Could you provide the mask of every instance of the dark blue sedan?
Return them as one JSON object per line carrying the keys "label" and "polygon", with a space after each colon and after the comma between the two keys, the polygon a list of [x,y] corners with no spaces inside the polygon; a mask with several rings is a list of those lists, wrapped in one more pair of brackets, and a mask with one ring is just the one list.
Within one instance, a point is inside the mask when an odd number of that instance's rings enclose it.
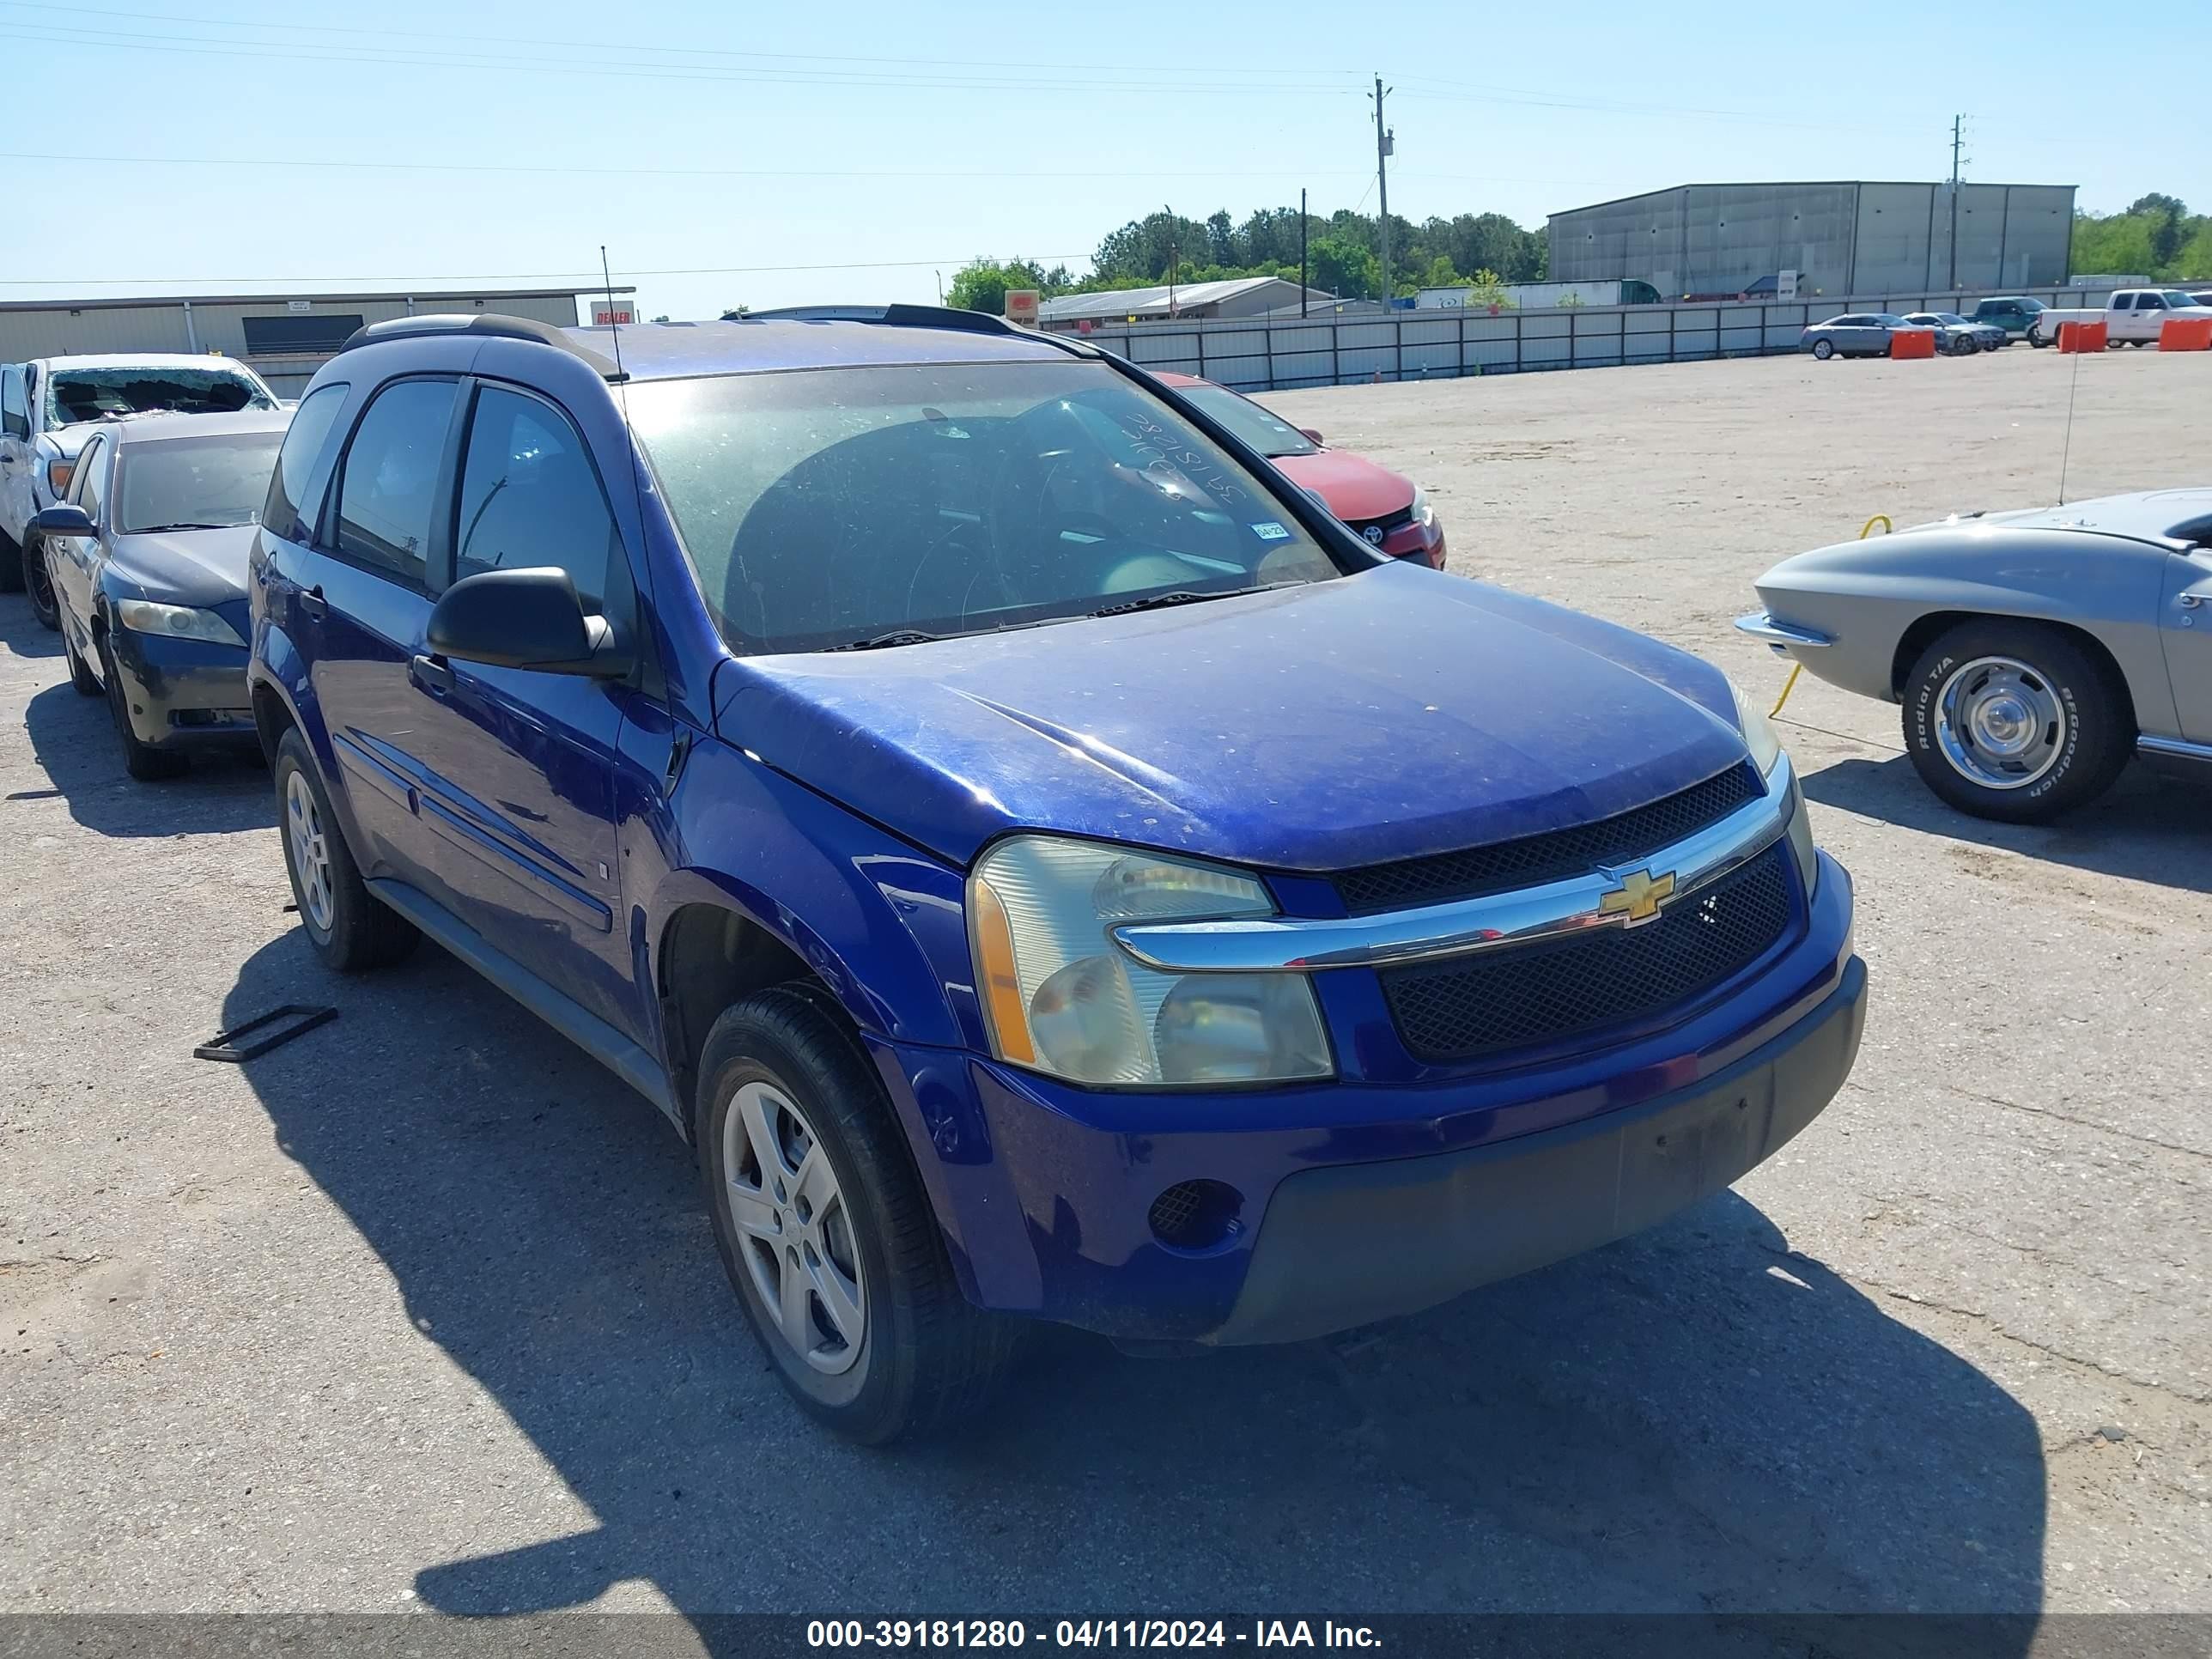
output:
{"label": "dark blue sedan", "polygon": [[252,692],[307,941],[340,971],[392,963],[428,934],[609,1065],[693,1144],[724,1266],[767,1355],[801,1407],[851,1436],[878,1442],[978,1413],[1025,1316],[1071,1322],[1152,1350],[1297,1340],[1417,1309],[1649,1226],[1736,1179],[1806,1126],[1843,1084],[1865,1008],[1848,877],[1814,847],[1792,766],[1760,712],[1709,665],[1632,631],[1377,553],[1200,406],[1115,357],[965,313],[894,307],[878,317],[558,331],[510,318],[415,318],[367,328],[315,375],[280,458],[254,556]]}
{"label": "dark blue sedan", "polygon": [[289,414],[276,410],[220,415],[148,416],[101,423],[82,447],[64,500],[40,512],[33,524],[42,542],[73,685],[85,696],[106,697],[128,772],[142,781],[169,777],[185,770],[191,750],[210,745],[252,746],[255,735],[245,678],[250,620],[245,580],[256,525]]}

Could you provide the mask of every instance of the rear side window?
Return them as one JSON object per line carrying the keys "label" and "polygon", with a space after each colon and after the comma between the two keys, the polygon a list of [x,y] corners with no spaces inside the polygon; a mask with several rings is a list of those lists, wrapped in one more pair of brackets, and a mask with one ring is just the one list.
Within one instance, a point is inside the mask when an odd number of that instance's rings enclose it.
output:
{"label": "rear side window", "polygon": [[271,479],[261,522],[275,534],[288,540],[303,542],[312,539],[310,526],[319,515],[319,498],[309,500],[305,493],[328,437],[343,405],[348,387],[343,382],[319,386],[301,404],[286,434]]}
{"label": "rear side window", "polygon": [[[610,588],[610,563],[623,557],[598,477],[580,435],[564,416],[535,398],[485,386],[477,398],[462,473],[454,550],[457,578],[495,569],[554,566],[567,570],[589,611],[599,611]],[[628,584],[619,580],[611,585],[619,592]]]}
{"label": "rear side window", "polygon": [[336,549],[342,555],[418,586],[425,585],[434,502],[456,392],[454,381],[423,380],[398,382],[379,393],[357,426],[346,456],[339,489]]}

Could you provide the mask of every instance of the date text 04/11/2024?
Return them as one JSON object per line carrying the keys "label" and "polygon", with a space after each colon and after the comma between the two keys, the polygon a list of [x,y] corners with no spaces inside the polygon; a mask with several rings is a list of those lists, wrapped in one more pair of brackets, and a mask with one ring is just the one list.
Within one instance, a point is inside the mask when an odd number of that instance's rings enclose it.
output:
{"label": "date text 04/11/2024", "polygon": [[810,1648],[1021,1648],[1032,1640],[1059,1648],[1224,1648],[1233,1644],[1258,1648],[1376,1648],[1382,1644],[1372,1628],[1329,1620],[1255,1620],[1249,1629],[1232,1627],[1226,1620],[1138,1619],[1056,1620],[1048,1632],[1041,1622],[1034,1632],[1024,1620],[938,1619],[885,1620],[834,1620],[809,1621],[805,1636]]}

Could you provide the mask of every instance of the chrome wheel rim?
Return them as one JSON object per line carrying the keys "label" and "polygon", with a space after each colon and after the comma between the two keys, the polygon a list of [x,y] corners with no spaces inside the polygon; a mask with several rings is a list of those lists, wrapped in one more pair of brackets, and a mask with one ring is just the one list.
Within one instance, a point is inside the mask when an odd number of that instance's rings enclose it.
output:
{"label": "chrome wheel rim", "polygon": [[2013,791],[2033,784],[2050,773],[2065,750],[2069,729],[2065,706],[2047,678],[2031,665],[2008,657],[1978,657],[1954,669],[1943,683],[1936,700],[1936,737],[1946,759],[1957,773],[1979,787]]}
{"label": "chrome wheel rim", "polygon": [[289,775],[286,783],[286,819],[288,840],[302,908],[318,932],[329,933],[335,913],[329,851],[317,804],[303,775],[295,769]]}
{"label": "chrome wheel rim", "polygon": [[853,1368],[860,1353],[867,1324],[867,1291],[850,1212],[820,1139],[793,1101],[773,1084],[757,1080],[742,1085],[726,1115],[721,1152],[722,1171],[740,1257],[779,1337],[815,1371],[837,1376]]}

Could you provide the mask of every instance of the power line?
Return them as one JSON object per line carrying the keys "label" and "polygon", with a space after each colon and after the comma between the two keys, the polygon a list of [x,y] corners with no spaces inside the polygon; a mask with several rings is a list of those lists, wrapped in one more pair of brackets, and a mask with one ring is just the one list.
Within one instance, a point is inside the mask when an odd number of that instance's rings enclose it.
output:
{"label": "power line", "polygon": [[[235,157],[123,155],[0,151],[0,159],[61,164],[73,163],[359,171],[392,171],[572,176],[799,179],[943,179],[1042,181],[1059,179],[1224,178],[1279,178],[1285,169],[1252,170],[1200,170],[1142,175],[1124,170],[1089,172],[925,169],[796,169],[785,167],[751,168],[610,167],[583,165],[432,162],[390,160],[361,161],[273,157]],[[1365,176],[1364,169],[1318,169],[1322,176]]]}
{"label": "power line", "polygon": [[[21,9],[58,12],[71,16],[94,16],[243,29],[477,42],[510,46],[513,36],[415,30],[392,27],[299,23],[265,20],[240,20],[52,3],[43,0],[0,0],[0,4]],[[856,63],[910,67],[1066,70],[1066,61],[938,58],[917,57],[872,57],[850,53],[790,53],[711,47],[692,42],[667,46],[625,41],[624,50],[684,57],[713,56],[769,61]],[[1251,76],[1340,76],[1348,72],[1330,69],[1238,68],[1221,64],[1220,72]],[[606,41],[538,39],[534,44],[605,52]],[[1158,64],[1087,65],[1115,72],[1155,73]]]}
{"label": "power line", "polygon": [[1348,84],[1301,86],[1108,81],[1091,78],[1027,79],[852,74],[832,71],[627,63],[602,57],[594,61],[477,53],[430,52],[397,47],[373,52],[343,46],[101,30],[12,21],[0,27],[0,35],[50,44],[147,52],[252,59],[526,73],[720,84],[785,84],[812,88],[851,87],[878,91],[899,89],[1127,94],[1182,96],[1351,93]]}
{"label": "power line", "polygon": [[[400,284],[464,286],[461,276],[408,274],[216,276],[207,276],[119,278],[0,279],[0,287],[107,287],[204,285],[233,287],[259,285],[282,289],[317,284],[386,283]],[[621,273],[627,278],[679,276],[749,275],[927,268],[993,257],[971,254],[953,258],[753,266],[628,270]],[[464,274],[478,283],[532,281],[564,282],[580,276],[597,282],[601,272],[569,270]],[[1037,263],[1089,258],[1088,252],[1018,255]]]}

